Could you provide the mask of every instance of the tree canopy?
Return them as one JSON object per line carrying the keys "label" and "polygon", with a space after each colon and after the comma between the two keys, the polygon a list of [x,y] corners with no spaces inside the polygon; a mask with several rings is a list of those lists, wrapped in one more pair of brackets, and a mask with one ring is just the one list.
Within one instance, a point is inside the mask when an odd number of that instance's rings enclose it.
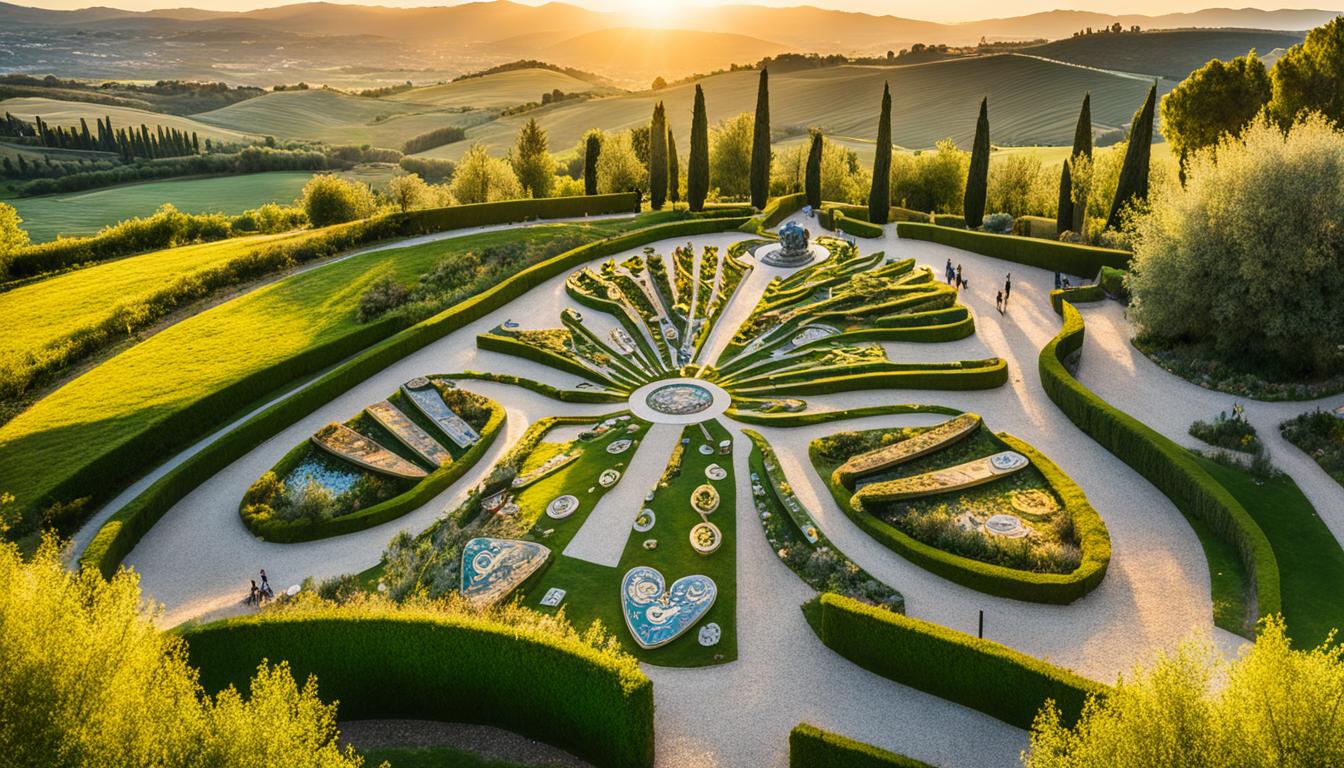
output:
{"label": "tree canopy", "polygon": [[1187,157],[1190,153],[1215,144],[1225,133],[1238,134],[1260,111],[1271,98],[1272,88],[1269,74],[1253,50],[1249,55],[1225,62],[1215,58],[1194,72],[1163,98],[1161,103],[1162,131],[1177,157]]}
{"label": "tree canopy", "polygon": [[490,156],[484,145],[478,143],[472,146],[460,161],[450,188],[453,198],[460,204],[480,203],[519,198],[522,194],[522,188],[512,166],[503,159]]}
{"label": "tree canopy", "polygon": [[1276,63],[1271,72],[1273,96],[1269,111],[1283,124],[1290,123],[1305,111],[1318,111],[1336,125],[1344,125],[1344,17],[1337,17],[1328,23],[1311,30],[1302,44],[1290,48]]}
{"label": "tree canopy", "polygon": [[523,191],[532,198],[550,197],[555,182],[555,160],[549,151],[547,132],[537,123],[536,118],[532,118],[520,129],[516,142],[509,155],[509,161]]}
{"label": "tree canopy", "polygon": [[722,197],[745,197],[751,192],[752,149],[754,126],[753,116],[746,112],[724,120],[715,126],[711,135],[710,168],[710,186],[717,189]]}

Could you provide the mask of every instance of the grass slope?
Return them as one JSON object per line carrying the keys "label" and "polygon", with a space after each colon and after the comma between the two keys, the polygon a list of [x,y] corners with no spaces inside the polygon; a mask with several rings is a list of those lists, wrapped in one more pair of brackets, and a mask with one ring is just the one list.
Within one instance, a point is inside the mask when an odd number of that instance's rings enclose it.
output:
{"label": "grass slope", "polygon": [[566,74],[546,69],[530,68],[495,73],[478,77],[411,89],[386,97],[388,101],[449,107],[500,108],[540,100],[541,94],[557,89],[567,94],[597,90],[593,84]]}
{"label": "grass slope", "polygon": [[96,130],[95,119],[110,117],[114,129],[138,127],[143,124],[154,130],[157,125],[197,133],[202,142],[207,138],[232,142],[241,142],[249,139],[249,134],[255,136],[255,132],[246,127],[237,130],[209,125],[191,118],[165,114],[130,108],[36,97],[21,97],[0,101],[0,113],[8,112],[19,118],[30,121],[37,115],[51,125],[79,127],[81,118],[86,120],[91,131]]}
{"label": "grass slope", "polygon": [[[306,350],[340,339],[364,329],[354,319],[360,297],[374,281],[389,273],[408,284],[444,256],[507,241],[573,234],[599,238],[647,223],[647,219],[628,219],[587,225],[548,224],[456,238],[412,247],[369,253],[282,280],[211,309],[172,326],[66,384],[0,428],[0,489],[13,494],[21,506],[42,498],[84,463],[114,447],[134,441],[147,427],[229,383],[282,362]],[[238,403],[240,415],[250,405]]]}
{"label": "grass slope", "polygon": [[[803,134],[808,126],[820,126],[830,138],[872,143],[883,82],[892,83],[894,142],[909,148],[930,147],[948,135],[969,148],[980,98],[990,95],[991,138],[996,145],[1063,145],[1071,143],[1082,94],[1091,91],[1093,119],[1098,131],[1127,125],[1146,94],[1148,81],[1023,56],[999,55],[900,67],[847,66],[771,74],[771,123],[777,134]],[[665,101],[671,127],[681,144],[687,140],[695,84],[685,84],[661,90],[545,107],[522,115],[506,117],[469,129],[467,140],[431,150],[426,155],[456,159],[474,142],[481,141],[498,154],[514,141],[520,125],[533,116],[549,131],[551,148],[559,152],[576,145],[585,131],[594,126],[617,131],[647,124],[655,102]],[[702,79],[710,124],[755,108],[757,72],[739,71]]]}
{"label": "grass slope", "polygon": [[233,215],[269,202],[288,203],[294,200],[312,174],[304,171],[281,171],[237,176],[164,180],[111,187],[88,191],[4,200],[17,210],[34,242],[43,242],[63,236],[87,235],[127,218],[148,216],[165,203],[171,203],[182,211],[190,213],[222,212]]}
{"label": "grass slope", "polygon": [[328,90],[312,89],[303,91],[287,91],[277,92],[194,116],[198,121],[220,128],[274,136],[278,138],[320,141],[336,144],[370,144],[381,147],[398,148],[409,138],[450,125],[470,125],[477,117],[443,111],[438,107],[351,95]]}
{"label": "grass slope", "polygon": [[1283,608],[1290,636],[1298,647],[1313,647],[1325,640],[1331,630],[1344,628],[1344,604],[1339,597],[1344,594],[1344,552],[1316,511],[1289,476],[1281,475],[1261,482],[1245,470],[1225,466],[1199,456],[1196,460],[1244,506],[1268,537],[1280,567]]}
{"label": "grass slope", "polygon": [[1093,35],[1059,40],[1023,49],[1024,53],[1092,67],[1124,72],[1143,73],[1180,81],[1213,58],[1226,60],[1245,55],[1253,48],[1263,55],[1277,48],[1287,48],[1302,42],[1302,33],[1247,29],[1185,29],[1118,34]]}

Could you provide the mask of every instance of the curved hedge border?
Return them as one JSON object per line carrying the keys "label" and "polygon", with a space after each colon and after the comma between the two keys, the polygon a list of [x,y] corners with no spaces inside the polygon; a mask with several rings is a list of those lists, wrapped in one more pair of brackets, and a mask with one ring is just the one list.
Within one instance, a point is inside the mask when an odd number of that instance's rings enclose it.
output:
{"label": "curved hedge border", "polygon": [[360,352],[362,346],[374,340],[358,333],[351,344],[326,351],[325,358],[310,351],[234,383],[161,423],[146,439],[103,455],[74,477],[70,489],[123,486],[129,473],[176,450],[187,440],[201,436],[200,420],[215,424],[237,412],[238,403],[252,402],[282,387],[316,366],[351,354],[355,356],[247,420],[178,465],[107,519],[78,560],[81,566],[94,567],[107,577],[155,522],[190,491],[265,440],[396,361],[521,296],[530,289],[585,262],[657,240],[727,230],[741,225],[741,218],[706,218],[654,226],[583,245],[527,268],[491,288]]}
{"label": "curved hedge border", "polygon": [[1033,238],[985,233],[936,225],[911,222],[901,222],[897,224],[898,237],[929,241],[992,257],[1049,270],[1075,275],[1092,276],[1098,274],[1103,266],[1126,270],[1131,256],[1129,252]]}
{"label": "curved hedge border", "polygon": [[881,238],[885,234],[882,226],[848,216],[842,211],[837,209],[831,212],[832,228],[858,237],[869,238]]}
{"label": "curved hedge border", "polygon": [[299,681],[315,674],[323,700],[338,700],[340,719],[407,718],[497,725],[563,748],[603,768],[649,768],[654,757],[654,708],[652,684],[634,661],[620,662],[579,642],[474,617],[407,614],[383,610],[354,614],[330,609],[294,614],[267,613],[188,628],[183,632],[190,662],[200,670],[200,683],[212,693],[232,685],[244,691],[262,660],[286,660]]}
{"label": "curved hedge border", "polygon": [[789,737],[789,768],[933,768],[929,764],[827,731],[806,723],[801,723],[792,730]]}
{"label": "curved hedge border", "polygon": [[510,374],[499,374],[469,370],[453,374],[432,374],[430,378],[455,379],[472,379],[516,386],[523,388],[562,402],[583,403],[625,403],[627,398],[618,394],[601,390],[562,389],[540,382]]}
{"label": "curved hedge border", "polygon": [[740,231],[751,234],[764,234],[766,230],[775,226],[785,220],[788,216],[802,208],[806,201],[806,196],[803,192],[776,197],[771,199],[758,215],[752,218],[742,225]]}
{"label": "curved hedge border", "polygon": [[1082,556],[1080,566],[1068,574],[1037,573],[983,562],[951,553],[920,541],[866,512],[834,474],[825,480],[835,499],[847,516],[881,543],[923,568],[951,581],[987,594],[1045,604],[1070,604],[1098,587],[1105,576],[1111,556],[1111,544],[1105,524],[1074,481],[1046,457],[1027,443],[1001,432],[997,437],[1010,448],[1028,457],[1061,501],[1065,510],[1074,520]]}
{"label": "curved hedge border", "polygon": [[1084,324],[1081,314],[1066,300],[1062,304],[1063,325],[1059,334],[1041,351],[1038,362],[1041,381],[1047,395],[1076,426],[1158,488],[1180,508],[1207,523],[1214,532],[1238,551],[1252,584],[1248,599],[1256,601],[1248,615],[1263,617],[1282,612],[1280,574],[1275,555],[1264,532],[1237,499],[1203,469],[1185,449],[1135,419],[1106,403],[1076,380],[1063,362],[1083,346]]}
{"label": "curved hedge border", "polygon": [[1075,723],[1089,697],[1106,694],[1106,686],[993,641],[977,638],[942,626],[871,606],[831,593],[820,596],[819,636],[824,644],[852,662],[879,675],[985,713],[1021,728],[1030,728],[1036,716],[1047,700],[1054,700],[1065,723]]}
{"label": "curved hedge border", "polygon": [[834,411],[808,412],[761,413],[730,408],[724,416],[743,423],[782,428],[804,426],[834,421],[861,418],[870,416],[900,414],[931,413],[952,416],[958,416],[963,412],[957,409],[943,406],[922,404],[891,404]]}
{"label": "curved hedge border", "polygon": [[424,505],[459,479],[476,464],[494,442],[506,420],[506,409],[490,399],[490,416],[479,433],[480,439],[455,460],[438,468],[402,494],[356,512],[319,521],[273,519],[258,521],[240,512],[244,525],[255,535],[266,541],[282,543],[292,543],[310,541],[364,530],[398,518]]}
{"label": "curved hedge border", "polygon": [[622,384],[584,366],[575,360],[561,355],[547,349],[531,345],[504,335],[487,332],[476,336],[476,344],[479,349],[529,360],[556,370],[577,376],[594,384],[605,387],[618,388]]}
{"label": "curved hedge border", "polygon": [[1094,284],[1064,289],[1053,289],[1050,294],[1050,302],[1056,314],[1063,314],[1062,306],[1063,302],[1077,303],[1101,301],[1107,298],[1105,292],[1099,284]]}

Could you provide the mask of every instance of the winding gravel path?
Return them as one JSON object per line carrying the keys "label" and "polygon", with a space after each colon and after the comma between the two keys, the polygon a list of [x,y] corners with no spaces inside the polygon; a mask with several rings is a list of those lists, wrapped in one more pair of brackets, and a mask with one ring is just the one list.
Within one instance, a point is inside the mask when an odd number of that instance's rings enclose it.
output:
{"label": "winding gravel path", "polygon": [[[790,482],[833,543],[876,577],[905,593],[909,614],[972,633],[983,609],[987,637],[1107,682],[1153,651],[1200,632],[1230,653],[1243,641],[1212,626],[1208,572],[1198,540],[1172,502],[1080,431],[1044,396],[1037,372],[1037,354],[1060,328],[1048,302],[1053,273],[1006,263],[929,243],[897,239],[891,226],[883,240],[861,242],[865,251],[884,250],[889,258],[915,257],[940,275],[947,257],[960,264],[972,287],[962,297],[978,321],[976,336],[949,344],[884,343],[893,360],[928,362],[1001,356],[1010,364],[1008,385],[985,392],[869,391],[808,398],[812,408],[837,409],[888,403],[934,403],[981,413],[991,429],[1012,433],[1039,448],[1077,481],[1109,526],[1114,556],[1104,584],[1071,606],[1047,606],[990,597],[932,575],[866,536],[835,504],[807,460],[807,441],[839,430],[936,423],[941,417],[926,415],[882,416],[795,429],[757,428],[773,445]],[[1010,766],[1026,743],[1026,733],[995,719],[870,674],[824,648],[797,609],[813,593],[773,554],[749,502],[738,504],[739,661],[707,669],[644,668],[656,683],[658,766],[786,766],[787,732],[803,720],[943,766]],[[507,428],[478,465],[453,487],[410,515],[367,531],[308,544],[269,544],[253,538],[240,523],[236,506],[244,490],[290,448],[327,422],[347,419],[415,375],[471,369],[511,373],[560,386],[573,386],[574,378],[534,363],[476,349],[474,336],[511,317],[530,327],[555,327],[563,307],[580,308],[564,293],[562,274],[516,302],[396,363],[256,448],[194,491],[165,515],[128,557],[148,593],[165,604],[164,624],[236,612],[251,575],[265,567],[277,587],[369,568],[397,530],[421,530],[459,502],[531,423],[547,414],[610,412],[611,405],[565,405],[514,387],[470,380],[464,386],[507,405]],[[1157,367],[1128,345],[1128,326],[1117,304],[1083,308],[1089,324],[1081,380],[1110,401],[1182,443],[1190,421],[1229,407],[1232,398],[1187,384]],[[1306,457],[1279,441],[1276,423],[1312,405],[1247,403],[1247,411],[1278,463],[1291,473],[1339,536],[1344,527],[1344,492]],[[758,264],[724,313],[734,328],[776,271]],[[646,489],[658,479],[661,463],[633,459],[620,488]],[[732,422],[739,499],[749,500],[748,442]],[[1014,287],[1011,305],[1002,317],[994,308],[994,295],[1011,269]],[[732,335],[727,323],[711,335],[704,359],[711,360]],[[694,244],[726,247],[743,235],[728,233],[695,238]],[[654,244],[665,255],[685,240],[679,238]],[[574,543],[591,538],[587,525]]]}

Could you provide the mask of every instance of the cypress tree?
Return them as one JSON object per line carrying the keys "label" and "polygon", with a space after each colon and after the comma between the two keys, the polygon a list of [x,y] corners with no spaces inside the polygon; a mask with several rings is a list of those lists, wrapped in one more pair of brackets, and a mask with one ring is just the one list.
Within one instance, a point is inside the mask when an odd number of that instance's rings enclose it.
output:
{"label": "cypress tree", "polygon": [[1092,128],[1090,109],[1090,92],[1085,95],[1076,126],[1074,140],[1072,148],[1071,157],[1084,154],[1091,159],[1093,153]]}
{"label": "cypress tree", "polygon": [[660,101],[654,108],[650,126],[649,175],[650,207],[654,210],[661,210],[665,202],[668,188],[668,162],[667,131],[664,104]]}
{"label": "cypress tree", "polygon": [[868,201],[869,213],[869,221],[876,224],[886,224],[889,218],[890,202],[890,175],[892,144],[891,137],[891,98],[888,84],[884,82],[884,90],[881,102],[872,184]]}
{"label": "cypress tree", "polygon": [[669,199],[674,205],[680,201],[679,172],[679,161],[674,136],[670,128],[667,135]]}
{"label": "cypress tree", "polygon": [[750,190],[752,205],[758,210],[765,207],[769,195],[771,154],[771,140],[768,86],[768,70],[763,68],[760,74],[755,114],[750,173]]}
{"label": "cypress tree", "polygon": [[1120,175],[1115,198],[1107,222],[1107,228],[1118,228],[1121,222],[1121,215],[1125,207],[1135,200],[1146,200],[1149,186],[1149,169],[1153,131],[1156,85],[1150,88],[1147,98],[1132,122],[1127,150]]}
{"label": "cypress tree", "polygon": [[1063,166],[1060,183],[1056,223],[1058,234],[1073,229],[1073,215],[1071,165],[1070,159],[1065,159]]}
{"label": "cypress tree", "polygon": [[601,137],[596,131],[592,131],[587,134],[585,145],[584,178],[585,195],[596,195],[598,187],[597,168],[601,147]]}
{"label": "cypress tree", "polygon": [[815,210],[821,207],[821,167],[823,147],[823,136],[819,130],[813,130],[812,138],[805,169],[805,183],[804,187],[807,204]]}
{"label": "cypress tree", "polygon": [[973,229],[979,227],[983,222],[986,202],[990,147],[989,128],[987,113],[987,97],[982,102],[977,122],[964,197],[964,216],[967,227]]}
{"label": "cypress tree", "polygon": [[697,84],[695,92],[688,164],[687,202],[691,211],[702,211],[708,191],[709,179],[709,156],[707,119],[704,95],[701,85]]}

